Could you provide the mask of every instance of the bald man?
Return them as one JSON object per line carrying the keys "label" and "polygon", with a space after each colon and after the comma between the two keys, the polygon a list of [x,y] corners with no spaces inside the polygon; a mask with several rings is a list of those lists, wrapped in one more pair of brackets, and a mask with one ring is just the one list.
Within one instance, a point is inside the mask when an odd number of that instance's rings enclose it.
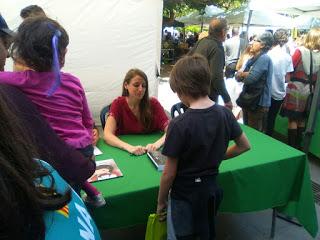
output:
{"label": "bald man", "polygon": [[232,110],[232,103],[229,95],[226,88],[223,75],[223,71],[225,62],[224,48],[222,44],[226,40],[227,26],[227,21],[224,19],[219,19],[215,18],[211,20],[209,27],[209,35],[206,37],[198,41],[194,48],[190,52],[190,54],[198,53],[206,57],[209,63],[210,69],[212,74],[211,77],[211,89],[210,98],[215,102],[218,100],[218,96],[221,95],[225,104],[225,106]]}

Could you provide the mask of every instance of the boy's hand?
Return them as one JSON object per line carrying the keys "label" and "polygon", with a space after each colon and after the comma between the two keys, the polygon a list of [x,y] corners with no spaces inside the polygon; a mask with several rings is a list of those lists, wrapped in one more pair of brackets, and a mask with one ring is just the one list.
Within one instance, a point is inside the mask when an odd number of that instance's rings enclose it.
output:
{"label": "boy's hand", "polygon": [[137,146],[131,146],[129,147],[128,152],[134,155],[142,155],[146,152],[146,148],[144,146],[140,146],[141,145]]}
{"label": "boy's hand", "polygon": [[165,221],[167,216],[167,204],[165,203],[158,203],[157,208],[157,213],[159,216],[159,221]]}

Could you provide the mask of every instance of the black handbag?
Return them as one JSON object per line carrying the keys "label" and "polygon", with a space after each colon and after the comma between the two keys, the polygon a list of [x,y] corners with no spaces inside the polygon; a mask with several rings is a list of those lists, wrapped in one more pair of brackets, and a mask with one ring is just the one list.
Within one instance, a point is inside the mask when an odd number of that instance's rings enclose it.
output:
{"label": "black handbag", "polygon": [[[259,84],[259,86],[245,86],[244,87],[237,100],[236,101],[237,105],[244,109],[248,109],[249,110],[254,111],[258,108],[259,100],[260,100],[263,89],[264,83],[266,81],[261,81],[261,84]],[[260,87],[259,87],[260,85],[262,86]]]}

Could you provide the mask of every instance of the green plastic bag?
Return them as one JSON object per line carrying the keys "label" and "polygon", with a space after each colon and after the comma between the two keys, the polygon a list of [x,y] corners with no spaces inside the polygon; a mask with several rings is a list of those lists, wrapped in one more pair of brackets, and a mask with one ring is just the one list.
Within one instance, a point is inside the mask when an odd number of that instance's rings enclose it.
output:
{"label": "green plastic bag", "polygon": [[166,221],[160,222],[159,219],[159,215],[157,214],[150,214],[148,220],[145,238],[145,240],[166,240],[167,238],[167,226]]}

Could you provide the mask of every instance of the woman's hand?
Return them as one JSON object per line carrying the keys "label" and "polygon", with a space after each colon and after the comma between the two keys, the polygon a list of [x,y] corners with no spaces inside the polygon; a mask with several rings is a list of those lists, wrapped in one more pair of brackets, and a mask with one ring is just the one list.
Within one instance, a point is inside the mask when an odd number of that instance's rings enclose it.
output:
{"label": "woman's hand", "polygon": [[132,154],[137,155],[142,155],[146,152],[146,148],[144,146],[140,146],[140,145],[138,146],[132,146],[128,147],[127,151]]}
{"label": "woman's hand", "polygon": [[159,220],[161,221],[165,221],[167,216],[167,203],[163,202],[165,203],[158,203],[157,206],[157,213],[159,216]]}
{"label": "woman's hand", "polygon": [[243,75],[243,71],[238,71],[235,76],[235,79],[239,82],[241,82],[243,80],[243,76],[241,75]]}
{"label": "woman's hand", "polygon": [[149,152],[152,151],[155,151],[161,147],[157,145],[159,144],[155,143],[151,143],[153,144],[149,144],[146,146],[146,150]]}

